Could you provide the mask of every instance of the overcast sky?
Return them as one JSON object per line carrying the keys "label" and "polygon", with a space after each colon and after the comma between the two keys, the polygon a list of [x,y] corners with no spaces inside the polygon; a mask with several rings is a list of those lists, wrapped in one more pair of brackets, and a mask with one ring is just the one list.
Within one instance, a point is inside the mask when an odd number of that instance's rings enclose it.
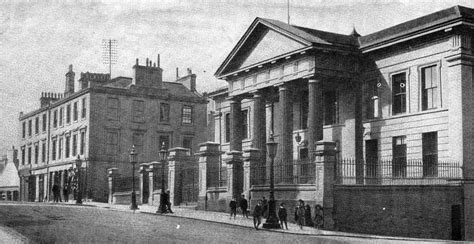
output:
{"label": "overcast sky", "polygon": [[[189,66],[197,76],[197,89],[202,92],[225,86],[225,82],[217,80],[213,75],[217,68],[251,23],[257,17],[271,18],[287,22],[287,0],[239,0],[203,1],[196,0],[182,1],[111,1],[29,1],[24,2],[0,0],[0,97],[1,101],[0,138],[0,156],[8,148],[15,144],[18,136],[18,115],[20,111],[30,112],[38,108],[41,92],[63,92],[66,72],[69,64],[73,64],[76,75],[76,88],[80,72],[108,73],[108,66],[103,64],[102,55],[102,39],[115,39],[118,43],[118,56],[117,63],[112,69],[112,76],[131,76],[135,59],[139,58],[142,65],[147,57],[155,60],[158,52],[161,56],[161,66],[164,70],[164,81],[174,81],[176,67],[180,68],[181,75]],[[348,35],[354,26],[362,36],[436,11],[458,5],[474,8],[474,0],[417,1],[333,1],[290,0],[290,18],[291,24]]]}

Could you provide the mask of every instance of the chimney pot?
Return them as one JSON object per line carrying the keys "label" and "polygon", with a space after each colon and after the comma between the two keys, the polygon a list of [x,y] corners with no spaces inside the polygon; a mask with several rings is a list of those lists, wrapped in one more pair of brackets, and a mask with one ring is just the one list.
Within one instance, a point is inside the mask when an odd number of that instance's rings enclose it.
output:
{"label": "chimney pot", "polygon": [[158,54],[157,57],[157,67],[160,67],[160,54]]}

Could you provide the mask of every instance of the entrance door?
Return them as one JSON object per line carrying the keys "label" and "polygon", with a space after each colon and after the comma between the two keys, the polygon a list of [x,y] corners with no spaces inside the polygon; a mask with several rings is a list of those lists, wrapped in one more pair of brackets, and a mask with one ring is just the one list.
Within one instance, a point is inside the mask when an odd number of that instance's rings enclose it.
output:
{"label": "entrance door", "polygon": [[451,208],[451,221],[452,235],[451,233],[452,240],[462,240],[461,223],[461,205],[452,205]]}
{"label": "entrance door", "polygon": [[28,181],[28,201],[33,202],[35,201],[36,187],[36,178],[33,174],[32,176],[29,176]]}
{"label": "entrance door", "polygon": [[378,170],[379,172],[378,165],[378,142],[377,138],[372,140],[366,140],[366,153],[365,151],[366,167],[365,171],[366,179],[366,183],[369,184],[377,184],[378,182]]}

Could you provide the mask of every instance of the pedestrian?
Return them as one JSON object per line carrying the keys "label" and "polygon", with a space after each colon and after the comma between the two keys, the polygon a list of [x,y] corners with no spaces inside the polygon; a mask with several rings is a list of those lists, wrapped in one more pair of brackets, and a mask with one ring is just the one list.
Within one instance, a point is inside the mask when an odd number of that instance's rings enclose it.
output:
{"label": "pedestrian", "polygon": [[164,195],[164,202],[166,205],[167,210],[169,213],[173,213],[172,209],[171,208],[170,196],[170,192],[168,189]]}
{"label": "pedestrian", "polygon": [[266,198],[264,197],[263,196],[262,202],[263,214],[264,218],[268,218],[268,202]]}
{"label": "pedestrian", "polygon": [[286,229],[288,230],[287,221],[287,211],[284,203],[281,203],[278,212],[278,216],[282,230],[284,228],[283,224],[285,224]]}
{"label": "pedestrian", "polygon": [[68,202],[68,194],[69,194],[68,190],[68,186],[69,185],[65,184],[63,190],[63,194],[65,202]]}
{"label": "pedestrian", "polygon": [[323,209],[321,205],[317,204],[315,207],[314,227],[318,229],[322,229],[323,227],[324,220],[323,217]]}
{"label": "pedestrian", "polygon": [[263,214],[263,209],[262,202],[260,199],[254,209],[253,213],[253,217],[254,225],[255,229],[258,230],[258,228],[261,223],[261,219]]}
{"label": "pedestrian", "polygon": [[309,204],[308,203],[305,207],[305,226],[313,226],[313,223],[311,215],[311,209]]}
{"label": "pedestrian", "polygon": [[239,203],[240,209],[241,207],[243,217],[249,218],[248,215],[248,202],[245,198],[245,195],[242,194],[241,199]]}
{"label": "pedestrian", "polygon": [[231,220],[233,215],[235,220],[237,208],[237,203],[234,196],[233,198],[232,196],[232,198],[229,204],[230,210],[230,218]]}
{"label": "pedestrian", "polygon": [[300,229],[303,229],[303,227],[305,220],[305,210],[304,201],[300,199],[299,201],[299,205],[296,207],[295,212],[295,221],[296,219],[298,226],[299,224]]}
{"label": "pedestrian", "polygon": [[52,188],[53,195],[54,199],[53,197],[53,202],[58,202],[59,198],[58,197],[59,193],[59,189],[58,185],[54,184]]}

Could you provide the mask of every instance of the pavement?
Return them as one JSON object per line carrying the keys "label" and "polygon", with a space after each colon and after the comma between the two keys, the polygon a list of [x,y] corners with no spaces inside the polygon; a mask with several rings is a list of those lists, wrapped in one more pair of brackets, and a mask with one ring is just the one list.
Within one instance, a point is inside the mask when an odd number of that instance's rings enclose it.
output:
{"label": "pavement", "polygon": [[[300,235],[305,235],[343,237],[348,237],[373,240],[388,241],[416,242],[417,243],[423,242],[438,243],[452,243],[452,241],[442,240],[399,237],[388,236],[370,235],[351,233],[332,231],[322,230],[304,226],[302,230],[295,223],[288,223],[288,230],[280,229],[265,229],[259,228],[259,231],[266,231],[288,233]],[[229,225],[240,226],[254,229],[252,217],[246,218],[241,215],[239,215],[235,218],[230,219],[229,213],[196,210],[188,207],[182,207],[176,206],[173,208],[174,214],[166,214],[166,216],[180,218],[192,219]],[[27,243],[28,239],[12,229],[6,228],[0,226],[0,243]],[[118,211],[131,212],[130,205],[118,205],[96,202],[84,202],[82,207],[96,207]],[[156,213],[157,206],[139,205],[139,209],[134,211],[134,213],[150,214],[155,215],[163,215],[160,213]],[[69,204],[73,205],[75,204],[71,201],[67,203],[59,203],[64,205]],[[52,203],[44,203],[47,204],[54,204]]]}

